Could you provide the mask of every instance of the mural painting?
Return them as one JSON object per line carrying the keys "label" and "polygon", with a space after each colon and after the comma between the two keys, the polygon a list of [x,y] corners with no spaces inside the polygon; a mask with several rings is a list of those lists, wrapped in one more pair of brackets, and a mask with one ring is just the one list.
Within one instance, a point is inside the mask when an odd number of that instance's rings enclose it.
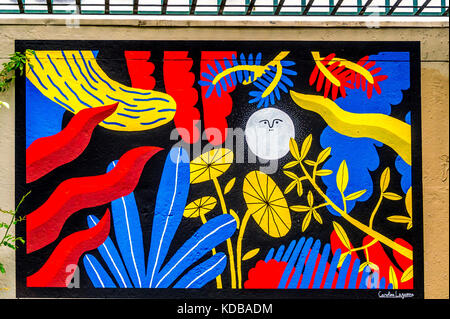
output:
{"label": "mural painting", "polygon": [[145,41],[16,41],[17,50],[30,49],[25,78],[18,83],[16,121],[16,200],[30,192],[21,205],[24,221],[16,226],[25,239],[25,247],[17,251],[17,294],[22,297],[58,296],[81,297],[180,297],[244,296],[270,296],[309,297],[325,292],[330,296],[377,297],[377,292],[385,289],[412,293],[416,297],[423,297],[423,247],[422,243],[419,44],[407,42]]}

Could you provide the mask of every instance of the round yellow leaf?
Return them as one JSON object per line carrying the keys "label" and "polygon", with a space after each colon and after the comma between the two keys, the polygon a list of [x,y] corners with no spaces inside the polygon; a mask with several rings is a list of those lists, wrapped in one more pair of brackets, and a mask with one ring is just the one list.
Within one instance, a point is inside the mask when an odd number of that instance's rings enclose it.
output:
{"label": "round yellow leaf", "polygon": [[282,192],[272,179],[267,175],[259,171],[252,171],[245,177],[243,185],[243,195],[249,211],[257,224],[259,225],[264,232],[273,237],[281,237],[287,234],[291,227],[291,218],[289,209],[285,198]]}
{"label": "round yellow leaf", "polygon": [[190,162],[190,182],[193,184],[200,183],[206,181],[211,180],[218,177],[227,171],[232,162],[233,162],[234,156],[233,152],[231,150],[224,148],[220,148],[218,149],[214,149],[199,156]]}
{"label": "round yellow leaf", "polygon": [[216,206],[217,202],[217,201],[214,197],[210,196],[206,196],[198,199],[190,203],[186,206],[184,211],[183,216],[187,218],[197,218],[211,211]]}

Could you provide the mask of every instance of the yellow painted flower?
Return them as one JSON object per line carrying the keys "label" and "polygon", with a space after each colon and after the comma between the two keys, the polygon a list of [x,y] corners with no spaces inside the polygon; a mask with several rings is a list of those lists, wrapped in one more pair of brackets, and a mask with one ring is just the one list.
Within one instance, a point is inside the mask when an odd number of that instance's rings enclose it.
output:
{"label": "yellow painted flower", "polygon": [[289,209],[284,195],[274,181],[267,175],[259,171],[252,171],[245,177],[243,185],[243,195],[247,205],[248,211],[260,227],[269,235],[273,237],[281,237],[287,234],[291,227],[291,218]]}
{"label": "yellow painted flower", "polygon": [[206,214],[216,207],[217,201],[214,197],[210,196],[206,196],[198,199],[188,204],[185,208],[183,216],[187,218],[196,218],[204,216]]}
{"label": "yellow painted flower", "polygon": [[225,172],[226,172],[229,167],[233,161],[234,155],[232,151],[228,149],[224,148],[214,149],[199,156],[190,162],[190,182],[193,184],[199,183],[217,178]]}

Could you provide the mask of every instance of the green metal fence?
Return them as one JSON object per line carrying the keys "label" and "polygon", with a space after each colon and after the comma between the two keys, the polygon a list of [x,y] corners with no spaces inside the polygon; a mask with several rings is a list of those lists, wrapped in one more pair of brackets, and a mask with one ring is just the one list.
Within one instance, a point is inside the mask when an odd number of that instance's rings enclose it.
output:
{"label": "green metal fence", "polygon": [[421,16],[448,16],[449,0],[0,0],[0,14],[86,14],[153,15],[255,15],[278,16],[286,15],[295,16]]}

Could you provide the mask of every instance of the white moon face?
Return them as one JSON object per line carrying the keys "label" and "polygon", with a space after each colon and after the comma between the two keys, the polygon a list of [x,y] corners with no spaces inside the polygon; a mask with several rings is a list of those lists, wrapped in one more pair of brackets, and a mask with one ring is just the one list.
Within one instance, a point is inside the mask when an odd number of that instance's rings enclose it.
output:
{"label": "white moon face", "polygon": [[290,138],[295,138],[295,130],[294,125],[290,117],[284,112],[276,108],[264,108],[253,113],[248,120],[246,125],[245,134],[247,143],[251,151],[260,158],[268,160],[276,160],[286,155],[289,151],[289,144]]}

